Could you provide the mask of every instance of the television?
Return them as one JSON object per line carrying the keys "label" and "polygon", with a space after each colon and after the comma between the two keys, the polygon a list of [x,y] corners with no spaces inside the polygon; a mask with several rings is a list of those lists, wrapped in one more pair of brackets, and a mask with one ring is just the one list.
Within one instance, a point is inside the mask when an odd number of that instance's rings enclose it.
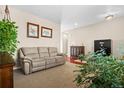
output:
{"label": "television", "polygon": [[104,50],[107,56],[108,54],[108,57],[111,53],[111,39],[107,39],[103,40],[94,40],[94,52],[102,50]]}

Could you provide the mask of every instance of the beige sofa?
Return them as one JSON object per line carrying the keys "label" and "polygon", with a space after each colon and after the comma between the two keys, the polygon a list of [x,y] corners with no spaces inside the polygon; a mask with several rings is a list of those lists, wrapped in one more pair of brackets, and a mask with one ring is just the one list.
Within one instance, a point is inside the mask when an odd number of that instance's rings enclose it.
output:
{"label": "beige sofa", "polygon": [[65,58],[63,54],[58,54],[57,49],[58,48],[52,47],[22,47],[24,48],[20,48],[19,53],[19,61],[21,64],[23,70],[25,74],[29,74],[33,72],[49,68],[59,65],[61,65],[65,63]]}

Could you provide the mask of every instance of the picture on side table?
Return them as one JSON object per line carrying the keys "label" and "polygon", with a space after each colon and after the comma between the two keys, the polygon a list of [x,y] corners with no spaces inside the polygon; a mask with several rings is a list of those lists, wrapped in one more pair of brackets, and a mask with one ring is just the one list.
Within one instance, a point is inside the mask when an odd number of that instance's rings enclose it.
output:
{"label": "picture on side table", "polygon": [[27,37],[34,38],[39,38],[39,25],[37,24],[32,23],[28,22],[27,23]]}
{"label": "picture on side table", "polygon": [[52,29],[50,28],[45,27],[41,27],[41,37],[53,38],[52,37]]}

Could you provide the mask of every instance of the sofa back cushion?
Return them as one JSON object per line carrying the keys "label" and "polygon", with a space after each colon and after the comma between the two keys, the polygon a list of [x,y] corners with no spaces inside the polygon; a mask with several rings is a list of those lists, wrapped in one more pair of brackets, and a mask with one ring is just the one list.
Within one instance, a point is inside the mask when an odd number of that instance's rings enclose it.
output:
{"label": "sofa back cushion", "polygon": [[39,47],[38,49],[40,57],[49,57],[48,48],[46,47]]}
{"label": "sofa back cushion", "polygon": [[50,57],[58,56],[57,55],[57,48],[53,47],[49,47],[49,53]]}
{"label": "sofa back cushion", "polygon": [[37,47],[25,47],[21,48],[21,49],[25,57],[26,56],[32,58],[39,58],[39,55]]}

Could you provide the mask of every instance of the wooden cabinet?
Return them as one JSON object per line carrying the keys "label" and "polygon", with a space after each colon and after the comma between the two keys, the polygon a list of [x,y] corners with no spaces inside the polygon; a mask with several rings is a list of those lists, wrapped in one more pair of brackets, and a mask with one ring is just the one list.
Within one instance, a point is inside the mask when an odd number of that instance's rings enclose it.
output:
{"label": "wooden cabinet", "polygon": [[76,58],[74,59],[79,58],[77,57],[81,54],[85,54],[84,47],[85,46],[71,46],[70,49],[70,54],[71,58]]}
{"label": "wooden cabinet", "polygon": [[13,65],[15,64],[10,63],[12,64],[8,64],[0,65],[0,88],[13,88]]}
{"label": "wooden cabinet", "polygon": [[13,71],[14,61],[12,57],[8,54],[2,53],[0,53],[0,88],[13,88]]}

